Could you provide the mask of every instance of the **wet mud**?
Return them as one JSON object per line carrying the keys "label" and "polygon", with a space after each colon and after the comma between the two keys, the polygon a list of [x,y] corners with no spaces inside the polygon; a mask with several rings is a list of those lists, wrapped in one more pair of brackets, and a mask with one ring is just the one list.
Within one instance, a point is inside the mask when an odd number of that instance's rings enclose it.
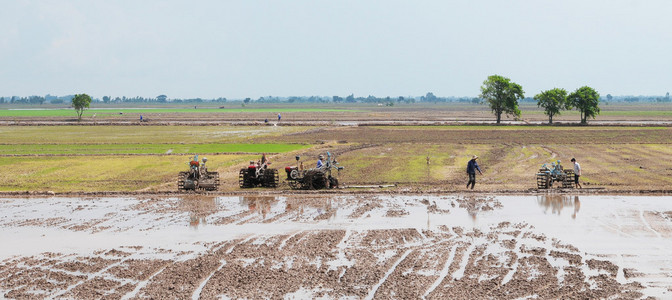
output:
{"label": "wet mud", "polygon": [[[657,211],[662,196],[643,206],[622,197],[597,197],[567,198],[563,196],[526,197],[516,196],[501,197],[472,195],[428,196],[338,195],[330,196],[291,195],[282,197],[268,196],[160,198],[89,198],[0,199],[3,218],[0,222],[0,238],[14,241],[0,252],[0,295],[12,299],[56,298],[81,299],[133,299],[144,298],[211,299],[234,298],[351,298],[364,299],[419,298],[433,299],[600,298],[638,299],[650,296],[665,298],[670,296],[669,254],[665,256],[672,226],[669,217],[672,205]],[[639,248],[631,242],[659,241],[657,247]],[[615,203],[615,208],[598,210],[605,203]],[[613,244],[623,243],[624,248],[614,250]],[[604,240],[596,240],[593,236],[605,236]]]}

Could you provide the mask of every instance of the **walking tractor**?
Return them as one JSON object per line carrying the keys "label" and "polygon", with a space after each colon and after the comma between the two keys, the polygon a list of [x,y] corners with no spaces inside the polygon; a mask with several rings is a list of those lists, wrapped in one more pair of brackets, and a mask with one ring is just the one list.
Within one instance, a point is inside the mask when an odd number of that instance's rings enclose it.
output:
{"label": "walking tractor", "polygon": [[536,176],[538,189],[551,189],[554,182],[560,182],[562,188],[573,188],[573,184],[574,172],[572,169],[564,170],[559,159],[557,163],[553,162],[549,164],[543,164],[540,169]]}
{"label": "walking tractor", "polygon": [[333,176],[332,169],[336,169],[339,176],[340,172],[344,167],[338,165],[337,159],[328,152],[327,153],[327,160],[320,168],[304,169],[303,164],[300,160],[300,156],[296,156],[297,166],[287,166],[285,169],[287,176],[286,180],[292,189],[314,189],[335,188],[339,185],[337,177]]}
{"label": "walking tractor", "polygon": [[178,190],[182,191],[191,190],[199,190],[214,191],[218,189],[219,183],[219,176],[218,172],[212,172],[208,171],[206,166],[207,158],[203,157],[201,164],[198,159],[198,154],[189,160],[189,171],[179,173],[178,178]]}
{"label": "walking tractor", "polygon": [[240,188],[252,188],[257,186],[274,188],[278,186],[279,181],[278,170],[267,167],[271,164],[264,154],[259,162],[251,161],[247,168],[241,169],[239,173],[239,184]]}

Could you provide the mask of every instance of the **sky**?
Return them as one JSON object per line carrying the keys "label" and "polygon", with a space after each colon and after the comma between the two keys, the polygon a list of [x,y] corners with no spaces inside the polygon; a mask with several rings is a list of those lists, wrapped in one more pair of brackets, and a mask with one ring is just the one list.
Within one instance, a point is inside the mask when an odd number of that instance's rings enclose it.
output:
{"label": "sky", "polygon": [[0,95],[9,96],[88,94],[94,97],[110,96],[153,97],[164,94],[171,98],[257,98],[263,96],[400,96],[419,96],[431,92],[438,96],[478,96],[483,81],[492,74],[502,75],[521,85],[528,97],[555,87],[572,91],[587,84],[603,95],[662,95],[672,90],[672,0],[567,0],[559,1],[525,0],[414,1],[322,0],[256,1],[92,0],[0,0]]}

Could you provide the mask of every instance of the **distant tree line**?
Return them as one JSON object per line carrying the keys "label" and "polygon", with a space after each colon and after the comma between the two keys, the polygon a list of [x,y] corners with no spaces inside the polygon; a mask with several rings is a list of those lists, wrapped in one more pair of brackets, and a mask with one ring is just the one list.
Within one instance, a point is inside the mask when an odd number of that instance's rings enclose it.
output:
{"label": "distant tree line", "polygon": [[672,102],[669,91],[663,96],[613,96],[610,94],[606,95],[605,99],[601,99],[601,101],[612,102],[634,103],[639,102],[648,102],[667,103]]}
{"label": "distant tree line", "polygon": [[222,97],[210,99],[198,98],[184,98],[186,99],[179,98],[169,99],[168,96],[162,94],[157,96],[153,98],[146,98],[138,96],[136,97],[124,97],[126,96],[119,97],[107,96],[103,96],[102,99],[94,98],[92,102],[115,103],[191,103],[214,102],[227,102],[226,98]]}
{"label": "distant tree line", "polygon": [[[398,104],[427,103],[465,103],[478,104],[481,99],[474,97],[440,97],[429,92],[421,96],[414,96],[378,97],[373,95],[363,96],[356,96],[352,94],[345,96],[290,96],[286,97],[272,96],[263,96],[256,99],[249,98],[229,100],[223,97],[213,98],[169,98],[165,95],[159,95],[153,98],[147,98],[138,96],[134,97],[120,96],[122,97],[106,96],[99,98],[92,97],[92,103],[104,103],[108,104],[127,103],[193,103],[212,102],[216,103],[235,102],[242,102],[243,104],[258,103],[354,103],[380,104],[391,106]],[[7,97],[0,97],[0,104],[42,104],[46,103],[57,104],[70,104],[75,95],[57,96],[48,95],[42,96],[19,97],[17,96]]]}
{"label": "distant tree line", "polygon": [[[245,104],[260,103],[357,103],[380,104],[390,106],[397,104],[428,103],[452,103],[477,104],[482,101],[482,97],[446,97],[436,96],[432,91],[420,96],[414,96],[378,97],[373,95],[363,96],[356,96],[352,94],[345,96],[290,96],[286,97],[272,96],[263,96],[256,99],[249,98],[228,100],[224,97],[212,98],[169,98],[163,94],[152,98],[148,97],[104,96],[100,98],[92,98],[92,103],[104,103],[108,104],[127,103],[195,103],[212,102],[216,103],[241,102]],[[41,105],[46,103],[57,104],[70,104],[75,95],[55,96],[47,94],[46,96],[34,96],[22,97],[18,96],[0,97],[0,104],[32,104]],[[664,96],[613,96],[609,94],[598,99],[602,102],[611,103],[657,103],[672,102],[668,91]],[[520,103],[536,103],[537,99],[533,97],[523,97],[518,99]]]}
{"label": "distant tree line", "polygon": [[67,102],[69,103],[74,96],[70,95],[71,96],[65,96],[59,97],[53,96],[49,95],[43,96],[37,96],[21,97],[17,96],[5,97],[0,97],[0,104],[34,104],[41,105],[45,103],[62,103]]}

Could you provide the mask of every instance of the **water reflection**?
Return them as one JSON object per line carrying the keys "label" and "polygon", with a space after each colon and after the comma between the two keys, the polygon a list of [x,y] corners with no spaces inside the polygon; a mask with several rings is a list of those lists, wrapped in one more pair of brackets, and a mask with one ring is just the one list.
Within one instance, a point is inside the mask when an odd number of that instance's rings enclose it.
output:
{"label": "water reflection", "polygon": [[250,211],[259,213],[262,217],[262,219],[266,219],[267,215],[271,210],[271,205],[277,202],[276,196],[241,196],[239,198],[240,204],[247,207]]}
{"label": "water reflection", "polygon": [[197,228],[201,225],[206,225],[206,217],[216,212],[219,204],[219,199],[213,196],[195,195],[188,195],[183,197],[179,203],[180,208],[189,212],[189,227]]}
{"label": "water reflection", "polygon": [[330,218],[336,217],[337,213],[337,209],[332,202],[332,197],[321,198],[299,197],[297,198],[287,198],[285,202],[285,213],[296,213],[296,219],[301,218],[308,209],[309,214],[311,212],[309,211],[316,212],[318,216],[327,216],[328,213]]}
{"label": "water reflection", "polygon": [[546,194],[542,195],[537,195],[537,202],[540,206],[544,208],[544,213],[548,213],[560,215],[562,210],[567,207],[572,209],[572,218],[575,219],[580,209],[581,204],[578,195],[570,196],[571,195],[551,194]]}

